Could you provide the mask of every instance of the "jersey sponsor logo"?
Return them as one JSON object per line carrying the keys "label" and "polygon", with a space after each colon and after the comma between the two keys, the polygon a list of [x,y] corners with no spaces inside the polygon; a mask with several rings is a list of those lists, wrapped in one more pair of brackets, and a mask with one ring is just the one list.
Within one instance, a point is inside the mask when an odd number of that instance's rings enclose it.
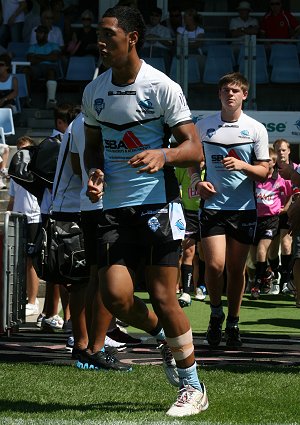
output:
{"label": "jersey sponsor logo", "polygon": [[224,156],[220,154],[213,154],[212,153],[211,158],[212,163],[217,163],[221,162],[224,158]]}
{"label": "jersey sponsor logo", "polygon": [[[140,107],[142,112],[146,114],[154,114],[154,108],[150,99],[144,99],[146,100],[141,100],[138,104]],[[138,109],[137,112],[140,112]]]}
{"label": "jersey sponsor logo", "polygon": [[155,210],[151,210],[143,211],[141,212],[141,216],[148,215],[160,214],[164,214],[168,213],[168,209],[166,208],[162,208]]}
{"label": "jersey sponsor logo", "polygon": [[232,124],[225,124],[217,126],[220,128],[239,128],[239,125],[234,124],[230,125]]}
{"label": "jersey sponsor logo", "polygon": [[148,227],[154,232],[155,232],[160,228],[160,224],[157,218],[155,217],[151,217],[148,221]]}
{"label": "jersey sponsor logo", "polygon": [[94,100],[94,108],[97,113],[98,117],[102,111],[105,107],[105,103],[103,98],[98,98]]}
{"label": "jersey sponsor logo", "polygon": [[113,96],[118,95],[123,96],[132,95],[136,95],[136,91],[132,91],[126,90],[127,91],[118,90],[116,91],[108,91],[108,96]]}
{"label": "jersey sponsor logo", "polygon": [[129,131],[127,131],[124,136],[123,139],[123,141],[128,149],[132,149],[143,146],[140,140],[135,136],[133,132]]}
{"label": "jersey sponsor logo", "polygon": [[122,140],[106,139],[104,140],[105,148],[108,151],[118,151],[126,153],[128,151],[133,152],[131,151],[135,150],[139,151],[147,149],[135,135],[132,131],[127,131],[124,135]]}
{"label": "jersey sponsor logo", "polygon": [[229,157],[233,157],[239,160],[241,159],[237,153],[234,149],[230,149],[227,156]]}
{"label": "jersey sponsor logo", "polygon": [[213,128],[209,128],[208,130],[207,128],[206,135],[210,138],[214,135],[216,134],[216,130]]}

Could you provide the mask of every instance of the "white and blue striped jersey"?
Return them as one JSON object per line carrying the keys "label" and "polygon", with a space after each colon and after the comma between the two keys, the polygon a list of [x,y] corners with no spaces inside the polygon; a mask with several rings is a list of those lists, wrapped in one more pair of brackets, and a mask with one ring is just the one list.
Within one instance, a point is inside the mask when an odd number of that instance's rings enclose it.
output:
{"label": "white and blue striped jersey", "polygon": [[82,108],[86,125],[100,127],[104,152],[104,170],[106,186],[103,201],[104,209],[108,209],[147,204],[167,203],[177,198],[179,194],[178,186],[173,167],[168,166],[154,174],[137,174],[137,170],[128,165],[128,160],[136,154],[145,150],[169,147],[170,137],[170,128],[182,122],[191,121],[191,114],[180,86],[162,73],[144,62],[141,67],[134,83],[124,86],[117,86],[112,83],[112,71],[108,70],[86,86],[83,96],[83,103]]}
{"label": "white and blue striped jersey", "polygon": [[206,169],[205,180],[212,183],[217,193],[207,200],[203,201],[202,205],[204,208],[218,210],[250,210],[256,208],[255,199],[254,183],[243,171],[231,171],[227,170],[222,163],[223,158],[227,156],[235,157],[252,165],[256,161],[269,161],[268,142],[268,135],[265,126],[242,112],[238,120],[234,122],[226,122],[221,119],[221,112],[218,113],[201,120],[196,123],[196,127],[202,141],[205,159]]}

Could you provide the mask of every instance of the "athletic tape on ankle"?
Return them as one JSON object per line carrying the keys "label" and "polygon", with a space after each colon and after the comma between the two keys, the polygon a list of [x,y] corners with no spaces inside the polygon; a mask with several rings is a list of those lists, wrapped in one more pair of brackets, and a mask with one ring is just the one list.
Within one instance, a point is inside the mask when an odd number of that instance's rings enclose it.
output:
{"label": "athletic tape on ankle", "polygon": [[178,361],[183,360],[190,356],[193,353],[194,349],[192,333],[192,329],[189,329],[186,333],[177,337],[172,338],[166,337],[167,342],[170,348],[173,355],[174,359]]}

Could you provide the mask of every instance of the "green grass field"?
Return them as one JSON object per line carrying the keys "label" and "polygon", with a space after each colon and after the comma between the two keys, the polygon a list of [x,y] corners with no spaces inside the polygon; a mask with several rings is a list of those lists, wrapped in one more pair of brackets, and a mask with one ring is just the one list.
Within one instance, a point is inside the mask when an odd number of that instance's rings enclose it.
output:
{"label": "green grass field", "polygon": [[[176,399],[176,388],[169,386],[161,366],[134,366],[133,372],[127,373],[82,371],[70,366],[41,365],[26,363],[15,364],[1,363],[0,368],[0,424],[35,424],[86,424],[161,424],[170,423],[174,424],[197,423],[205,425],[254,424],[286,424],[293,425],[300,424],[300,367],[266,366],[254,364],[242,365],[198,367],[199,377],[206,383],[210,405],[208,410],[202,414],[180,420],[169,419],[164,413]],[[269,296],[262,297],[259,301],[254,301],[245,296],[241,316],[241,331],[247,333],[275,335],[299,337],[299,309],[295,308],[293,297]],[[209,315],[209,306],[207,301],[203,303],[195,302],[186,311],[190,319],[195,333],[205,332]],[[146,293],[139,294],[147,301]]]}
{"label": "green grass field", "polygon": [[[261,295],[260,299],[256,300],[252,300],[250,296],[246,294],[243,299],[239,326],[242,333],[251,333],[262,334],[267,333],[270,335],[282,335],[286,334],[291,335],[300,335],[300,310],[295,307],[295,298],[291,295]],[[191,307],[186,308],[185,311],[191,322],[192,328],[194,333],[202,333],[206,332],[210,314],[209,301],[208,296],[204,302],[193,301]],[[146,293],[139,293],[138,296],[142,298],[145,302],[148,302],[148,297]],[[227,314],[227,304],[225,296],[222,304],[225,306],[224,311]],[[139,330],[131,328],[130,330],[136,332],[140,332]]]}

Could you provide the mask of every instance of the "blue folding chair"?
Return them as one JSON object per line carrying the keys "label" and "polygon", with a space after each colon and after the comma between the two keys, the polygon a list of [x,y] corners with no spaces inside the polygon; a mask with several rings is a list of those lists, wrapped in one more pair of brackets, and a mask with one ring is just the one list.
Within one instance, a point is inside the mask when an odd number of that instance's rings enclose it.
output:
{"label": "blue folding chair", "polygon": [[9,108],[0,108],[0,135],[1,139],[0,143],[5,143],[5,137],[10,135],[14,135],[15,133],[14,123],[13,118],[12,110]]}
{"label": "blue folding chair", "polygon": [[16,103],[17,111],[18,112],[20,113],[22,108],[21,107],[21,99],[23,98],[27,98],[28,96],[28,89],[27,84],[26,77],[24,73],[19,73],[15,74],[12,74],[17,78],[18,82],[18,95],[16,99]]}
{"label": "blue folding chair", "polygon": [[79,56],[81,57],[74,56],[70,57],[65,78],[65,80],[70,81],[90,81],[93,79],[96,68],[96,64],[94,56]]}

